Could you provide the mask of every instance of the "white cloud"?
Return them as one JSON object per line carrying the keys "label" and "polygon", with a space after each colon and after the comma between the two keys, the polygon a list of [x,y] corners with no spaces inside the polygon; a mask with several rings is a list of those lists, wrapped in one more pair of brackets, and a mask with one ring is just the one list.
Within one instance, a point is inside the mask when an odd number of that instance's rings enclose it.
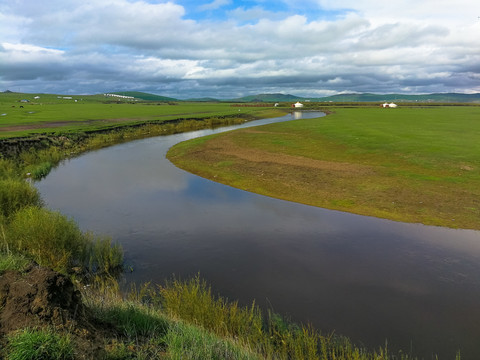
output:
{"label": "white cloud", "polygon": [[44,48],[39,46],[28,44],[15,44],[9,43],[3,42],[5,43],[1,43],[2,48],[14,56],[18,54],[21,57],[13,60],[20,60],[20,58],[27,60],[26,57],[35,56],[56,56],[64,54],[64,51],[55,49]]}
{"label": "white cloud", "polygon": [[429,22],[443,22],[446,20],[457,22],[463,22],[468,21],[467,19],[476,17],[480,6],[477,2],[469,0],[459,0],[453,3],[449,0],[414,0],[390,1],[379,4],[377,0],[316,0],[319,5],[326,9],[350,9],[366,17],[373,18],[384,18],[389,23],[392,19],[397,21],[406,19],[411,20],[419,20]]}
{"label": "white cloud", "polygon": [[[244,5],[226,13],[233,19],[210,21],[186,19],[187,9],[173,1],[157,3],[129,0],[53,0],[43,3],[32,0],[17,0],[0,5],[0,21],[4,30],[0,52],[0,79],[6,88],[17,86],[17,92],[35,85],[65,91],[101,92],[120,88],[151,89],[172,96],[191,90],[214,96],[223,89],[222,93],[281,91],[324,93],[347,91],[407,91],[422,92],[451,90],[469,92],[479,88],[478,81],[480,58],[480,34],[479,6],[476,2],[461,0],[453,6],[447,1],[391,1],[379,7],[376,1],[331,0],[287,1],[291,7],[321,6],[325,9],[338,10],[341,15],[328,20],[321,17],[312,20],[304,14],[272,12],[258,5],[248,8]],[[231,1],[213,1],[206,6],[212,10],[227,5]]]}

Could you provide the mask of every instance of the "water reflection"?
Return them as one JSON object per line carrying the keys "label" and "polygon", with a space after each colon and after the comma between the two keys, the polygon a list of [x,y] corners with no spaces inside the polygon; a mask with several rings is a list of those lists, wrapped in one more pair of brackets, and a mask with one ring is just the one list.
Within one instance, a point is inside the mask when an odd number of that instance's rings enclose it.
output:
{"label": "water reflection", "polygon": [[311,322],[319,329],[341,333],[363,342],[368,346],[382,345],[388,337],[390,347],[398,346],[429,358],[434,351],[440,353],[441,358],[453,358],[456,349],[462,349],[464,358],[480,358],[480,348],[477,344],[480,331],[480,233],[475,231],[455,230],[400,223],[316,208],[255,195],[197,177],[178,169],[165,159],[166,152],[173,144],[186,139],[219,131],[206,131],[140,140],[89,153],[65,163],[37,185],[48,206],[74,217],[83,229],[110,235],[125,247],[127,260],[135,269],[128,280],[161,282],[172,273],[184,277],[199,273],[221,294],[248,304],[254,299],[297,321]]}
{"label": "water reflection", "polygon": [[292,114],[293,118],[297,120],[300,119],[302,119],[303,113],[302,111],[293,111]]}

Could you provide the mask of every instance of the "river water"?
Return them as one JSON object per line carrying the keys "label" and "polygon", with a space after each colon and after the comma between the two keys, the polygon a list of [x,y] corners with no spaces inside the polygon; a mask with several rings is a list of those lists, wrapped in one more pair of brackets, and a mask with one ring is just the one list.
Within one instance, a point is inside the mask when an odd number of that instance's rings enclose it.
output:
{"label": "river water", "polygon": [[[387,342],[390,349],[399,348],[430,360],[435,353],[441,359],[454,359],[457,350],[462,350],[462,359],[480,359],[480,232],[401,223],[307,206],[261,196],[236,189],[195,176],[177,168],[164,157],[168,149],[180,141],[234,128],[228,127],[138,140],[91,152],[65,162],[36,185],[48,206],[74,218],[82,229],[110,236],[124,247],[127,264],[135,270],[126,276],[128,281],[162,283],[174,274],[181,279],[199,274],[212,286],[214,292],[248,305],[255,299],[258,304],[299,322],[310,323],[324,333],[333,332],[351,337],[356,342],[372,348],[383,345]],[[283,117],[247,123],[241,126],[251,126],[303,117],[318,118],[323,113],[301,112]]]}

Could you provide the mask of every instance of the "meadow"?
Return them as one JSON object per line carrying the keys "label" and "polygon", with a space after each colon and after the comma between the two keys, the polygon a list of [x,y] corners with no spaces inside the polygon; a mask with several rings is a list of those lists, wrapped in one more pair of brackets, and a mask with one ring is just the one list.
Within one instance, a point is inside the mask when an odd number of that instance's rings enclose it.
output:
{"label": "meadow", "polygon": [[371,108],[333,108],[331,114],[323,118],[295,121],[233,131],[179,144],[172,148],[167,155],[176,165],[195,174],[248,191],[283,199],[321,207],[400,221],[457,228],[480,229],[480,107],[402,107],[395,109]]}
{"label": "meadow", "polygon": [[71,96],[69,100],[59,95],[41,94],[0,93],[0,138],[29,136],[35,134],[48,134],[84,131],[95,131],[135,125],[141,123],[159,123],[182,119],[203,119],[215,117],[244,117],[251,119],[255,113],[266,112],[266,109],[250,107],[235,107],[228,103],[206,103],[136,101],[107,97],[100,95]]}

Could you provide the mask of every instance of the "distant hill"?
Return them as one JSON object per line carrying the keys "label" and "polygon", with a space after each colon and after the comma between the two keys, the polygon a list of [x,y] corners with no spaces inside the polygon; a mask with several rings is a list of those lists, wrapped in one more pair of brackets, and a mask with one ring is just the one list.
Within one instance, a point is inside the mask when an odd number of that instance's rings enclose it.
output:
{"label": "distant hill", "polygon": [[234,99],[224,100],[222,101],[237,102],[291,102],[302,101],[325,102],[400,102],[427,102],[450,103],[469,103],[476,102],[480,103],[480,93],[472,94],[448,93],[440,93],[416,95],[392,94],[355,93],[345,94],[340,94],[326,97],[314,98],[300,97],[288,94],[273,93],[275,94],[264,94],[252,95]]}
{"label": "distant hill", "polygon": [[221,100],[213,98],[207,97],[203,97],[205,98],[192,98],[184,100],[184,101],[201,102],[220,102]]}
{"label": "distant hill", "polygon": [[[303,102],[311,101],[312,102],[413,102],[454,103],[480,103],[480,93],[471,94],[451,93],[438,93],[414,95],[396,94],[353,93],[336,95],[318,98],[308,97],[301,97],[288,94],[277,93],[252,95],[233,99],[218,99],[209,97],[197,98],[193,98],[186,100],[181,100],[177,99],[144,92],[132,91],[124,91],[122,92],[111,92],[110,94],[127,96],[131,96],[136,99],[148,101],[187,101],[210,102],[263,102],[268,103],[285,102],[289,102],[293,103],[298,101]],[[2,97],[13,96],[25,96],[26,99],[37,95],[41,96],[42,101],[56,98],[60,95],[50,94],[36,94],[18,93],[7,90],[0,93]],[[103,94],[95,95],[75,95],[81,97],[85,100],[96,101],[103,99]]]}
{"label": "distant hill", "polygon": [[239,98],[229,100],[229,101],[236,102],[281,102],[294,101],[303,100],[303,98],[288,94],[275,93],[273,94],[262,94],[247,96]]}
{"label": "distant hill", "polygon": [[344,102],[381,102],[385,101],[392,102],[390,101],[405,102],[429,102],[452,103],[461,103],[480,102],[480,93],[472,94],[448,93],[440,93],[416,95],[392,94],[382,94],[362,93],[360,94],[356,93],[354,94],[342,94],[316,99],[312,99],[312,101],[321,101]]}
{"label": "distant hill", "polygon": [[112,92],[109,94],[113,94],[127,96],[131,96],[137,99],[139,99],[149,101],[178,101],[177,99],[148,93],[135,91],[125,91],[123,92]]}

